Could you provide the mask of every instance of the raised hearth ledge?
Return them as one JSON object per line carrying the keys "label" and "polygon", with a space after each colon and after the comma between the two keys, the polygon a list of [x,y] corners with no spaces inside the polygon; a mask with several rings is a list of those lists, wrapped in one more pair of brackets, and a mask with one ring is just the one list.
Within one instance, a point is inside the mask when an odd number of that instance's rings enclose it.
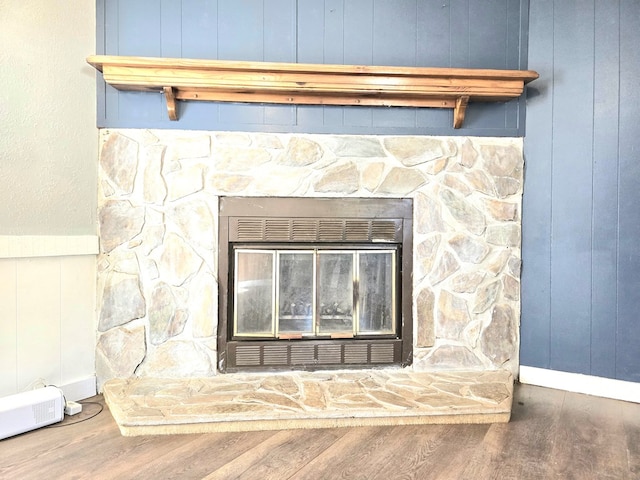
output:
{"label": "raised hearth ledge", "polygon": [[509,421],[513,396],[513,377],[509,371],[462,371],[431,373],[392,369],[376,370],[231,374],[205,378],[171,379],[137,377],[110,380],[103,385],[104,397],[123,436],[225,432],[388,425],[505,423]]}

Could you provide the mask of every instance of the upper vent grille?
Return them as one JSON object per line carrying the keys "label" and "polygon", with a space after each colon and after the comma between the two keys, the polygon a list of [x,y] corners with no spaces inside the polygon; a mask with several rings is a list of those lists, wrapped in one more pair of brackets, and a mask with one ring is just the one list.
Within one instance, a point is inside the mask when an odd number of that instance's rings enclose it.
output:
{"label": "upper vent grille", "polygon": [[394,242],[398,243],[402,241],[402,219],[339,219],[287,218],[231,217],[230,222],[230,241],[251,242],[342,242],[346,241],[363,242]]}

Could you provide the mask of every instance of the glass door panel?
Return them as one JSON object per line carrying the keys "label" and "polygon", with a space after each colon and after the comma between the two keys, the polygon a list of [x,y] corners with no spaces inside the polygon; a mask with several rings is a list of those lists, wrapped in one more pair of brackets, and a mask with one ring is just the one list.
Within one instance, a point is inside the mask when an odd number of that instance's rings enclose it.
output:
{"label": "glass door panel", "polygon": [[318,289],[317,322],[317,332],[321,335],[333,334],[349,336],[354,334],[354,300],[353,296],[354,276],[354,252],[332,251],[330,252],[318,252]]}
{"label": "glass door panel", "polygon": [[314,298],[314,251],[278,251],[278,333],[291,336],[300,335],[313,335],[314,331],[313,313],[315,305]]}
{"label": "glass door panel", "polygon": [[358,315],[359,313],[358,334],[389,334],[395,332],[395,300],[394,296],[395,286],[395,251],[384,250],[386,251],[359,251],[358,256],[358,275],[359,279],[358,286]]}
{"label": "glass door panel", "polygon": [[235,273],[234,334],[240,336],[273,336],[275,331],[275,291],[274,287],[275,269],[275,251],[247,250],[237,249],[235,253]]}

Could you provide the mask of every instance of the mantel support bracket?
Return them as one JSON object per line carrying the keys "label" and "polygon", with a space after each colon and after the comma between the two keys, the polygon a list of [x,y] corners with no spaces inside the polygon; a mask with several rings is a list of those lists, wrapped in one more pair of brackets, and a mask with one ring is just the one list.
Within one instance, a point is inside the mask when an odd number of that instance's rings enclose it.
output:
{"label": "mantel support bracket", "polygon": [[168,112],[169,119],[172,121],[178,121],[177,113],[177,109],[175,93],[174,88],[165,86],[163,89],[166,101]]}
{"label": "mantel support bracket", "polygon": [[453,127],[456,129],[460,129],[464,121],[466,110],[469,100],[469,96],[461,96],[456,99],[454,110],[454,118]]}

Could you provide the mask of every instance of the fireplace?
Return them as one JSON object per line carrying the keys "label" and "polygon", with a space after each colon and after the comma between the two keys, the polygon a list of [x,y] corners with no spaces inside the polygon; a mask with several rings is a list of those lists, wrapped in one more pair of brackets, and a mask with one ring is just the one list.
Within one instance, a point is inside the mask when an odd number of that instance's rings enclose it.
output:
{"label": "fireplace", "polygon": [[220,289],[218,364],[220,371],[275,369],[306,369],[408,365],[412,357],[411,273],[412,269],[412,199],[234,197],[220,197],[219,269]]}
{"label": "fireplace", "polygon": [[[325,367],[356,367],[407,366],[401,370],[421,372],[517,370],[520,299],[520,216],[523,166],[522,139],[407,136],[357,136],[142,130],[101,130],[99,201],[100,253],[98,264],[98,337],[96,368],[99,385],[111,378],[135,376],[189,378],[211,377],[235,369],[305,370]],[[262,280],[295,274],[299,292],[271,291],[269,328],[258,333],[270,336],[233,335],[233,291],[255,279],[239,265],[238,274],[246,275],[238,288],[228,274],[247,258],[270,257],[271,277],[260,274]],[[391,311],[375,314],[381,323],[361,323],[359,312],[373,309],[363,304],[361,264],[387,268],[387,261],[395,265],[395,298],[391,293]],[[334,257],[351,258],[351,269],[340,278],[353,280],[339,290],[343,300],[351,297],[351,324],[326,324],[337,300],[327,301],[317,279],[323,262],[330,264]],[[244,352],[246,365],[230,367],[233,345],[255,349]],[[245,201],[265,200],[264,206],[229,209],[238,198]],[[387,295],[388,281],[377,296]],[[412,214],[402,209],[411,204]]]}

